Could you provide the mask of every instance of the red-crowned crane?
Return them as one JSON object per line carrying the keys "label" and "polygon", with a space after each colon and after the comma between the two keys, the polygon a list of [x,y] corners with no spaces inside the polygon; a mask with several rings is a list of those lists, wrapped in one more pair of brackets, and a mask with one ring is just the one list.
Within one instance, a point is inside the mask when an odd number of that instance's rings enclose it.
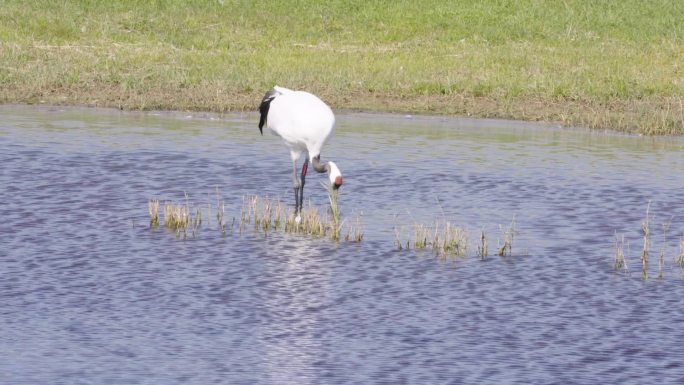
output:
{"label": "red-crowned crane", "polygon": [[[298,219],[303,203],[303,193],[309,161],[317,172],[322,173],[327,172],[333,189],[338,189],[342,184],[342,174],[334,162],[330,161],[324,164],[320,164],[320,156],[321,148],[334,131],[335,117],[330,107],[313,94],[303,91],[296,91],[276,86],[265,94],[259,107],[260,115],[259,129],[262,134],[264,125],[275,134],[281,137],[289,149],[293,166],[293,184],[295,196],[295,211]],[[297,175],[297,162],[303,153],[305,156],[300,175]]]}

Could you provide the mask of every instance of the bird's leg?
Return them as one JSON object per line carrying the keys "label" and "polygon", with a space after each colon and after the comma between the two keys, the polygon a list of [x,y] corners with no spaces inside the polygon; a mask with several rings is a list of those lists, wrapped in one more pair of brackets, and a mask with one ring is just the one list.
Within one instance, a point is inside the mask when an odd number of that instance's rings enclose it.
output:
{"label": "bird's leg", "polygon": [[297,175],[297,169],[296,160],[293,160],[293,183],[295,199],[295,214],[298,216],[301,208],[299,204],[299,194],[301,183],[301,182]]}
{"label": "bird's leg", "polygon": [[299,205],[300,211],[303,207],[303,200],[304,194],[303,194],[305,183],[306,176],[308,169],[309,160],[306,158],[303,164],[301,172],[301,182],[299,192],[299,198],[298,196],[299,201]]}

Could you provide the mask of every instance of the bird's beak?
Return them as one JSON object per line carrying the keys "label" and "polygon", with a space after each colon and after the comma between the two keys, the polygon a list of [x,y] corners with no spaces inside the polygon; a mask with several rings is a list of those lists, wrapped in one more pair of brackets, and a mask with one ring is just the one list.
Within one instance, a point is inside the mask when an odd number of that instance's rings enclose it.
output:
{"label": "bird's beak", "polygon": [[341,176],[337,176],[335,179],[335,181],[333,184],[333,189],[336,190],[342,185],[343,181]]}

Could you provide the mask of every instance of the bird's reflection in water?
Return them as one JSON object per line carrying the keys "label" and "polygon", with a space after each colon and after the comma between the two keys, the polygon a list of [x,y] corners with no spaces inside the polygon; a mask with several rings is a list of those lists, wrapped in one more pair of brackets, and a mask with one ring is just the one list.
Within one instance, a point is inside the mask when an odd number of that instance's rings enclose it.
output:
{"label": "bird's reflection in water", "polygon": [[296,237],[286,238],[270,239],[266,274],[274,278],[265,283],[263,303],[270,322],[260,324],[256,338],[262,345],[260,350],[264,353],[264,367],[275,383],[300,383],[307,380],[313,380],[317,374],[314,363],[324,358],[325,350],[320,338],[325,329],[325,310],[332,302],[332,295],[330,291],[332,252],[336,245],[323,241]]}

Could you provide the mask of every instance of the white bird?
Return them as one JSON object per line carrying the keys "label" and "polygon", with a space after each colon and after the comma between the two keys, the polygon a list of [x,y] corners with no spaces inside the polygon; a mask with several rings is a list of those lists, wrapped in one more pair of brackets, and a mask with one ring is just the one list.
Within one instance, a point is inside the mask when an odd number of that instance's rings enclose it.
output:
{"label": "white bird", "polygon": [[[293,184],[295,196],[295,210],[298,219],[303,203],[303,192],[309,161],[317,172],[322,173],[327,172],[333,189],[338,189],[342,184],[342,176],[340,170],[334,162],[330,161],[324,164],[320,164],[320,153],[322,147],[334,130],[335,118],[331,109],[321,99],[310,93],[303,91],[295,91],[282,87],[276,86],[265,94],[259,107],[260,115],[259,129],[262,134],[264,125],[275,134],[281,137],[290,151],[293,167]],[[300,176],[297,175],[297,162],[304,153],[305,157]]]}

